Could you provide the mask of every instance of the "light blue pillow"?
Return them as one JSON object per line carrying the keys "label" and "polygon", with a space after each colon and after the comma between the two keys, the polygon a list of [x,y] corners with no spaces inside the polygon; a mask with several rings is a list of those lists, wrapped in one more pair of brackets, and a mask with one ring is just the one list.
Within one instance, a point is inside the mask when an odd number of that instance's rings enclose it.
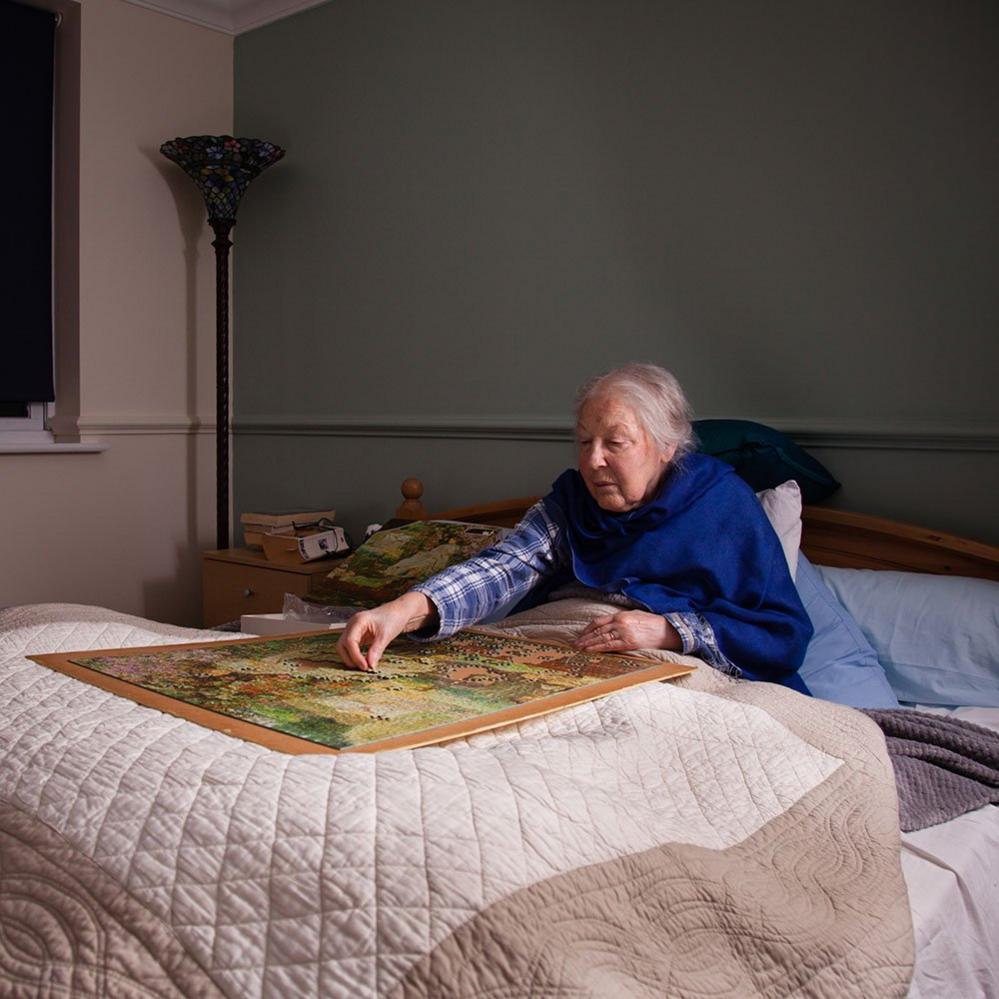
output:
{"label": "light blue pillow", "polygon": [[795,585],[814,628],[799,675],[814,696],[858,708],[899,708],[899,702],[888,681],[876,653],[858,625],[818,575],[816,569],[801,552],[799,556]]}
{"label": "light blue pillow", "polygon": [[820,575],[857,622],[872,645],[898,698],[906,702],[931,705],[999,706],[999,582],[963,577],[881,570],[818,568]]}

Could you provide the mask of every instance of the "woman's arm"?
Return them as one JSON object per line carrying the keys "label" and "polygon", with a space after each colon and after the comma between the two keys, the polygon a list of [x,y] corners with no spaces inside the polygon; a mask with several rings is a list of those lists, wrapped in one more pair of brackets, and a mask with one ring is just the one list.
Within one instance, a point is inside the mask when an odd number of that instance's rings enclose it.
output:
{"label": "woman's arm", "polygon": [[351,617],[338,642],[338,651],[345,665],[368,671],[374,671],[387,645],[402,632],[419,629],[433,623],[437,616],[433,603],[423,594],[411,591],[398,598],[373,609],[358,612]]}
{"label": "woman's arm", "polygon": [[576,647],[589,652],[619,652],[643,649],[659,649],[675,651],[682,651],[683,644],[679,633],[666,616],[641,610],[623,610],[613,614],[604,615],[593,620],[573,643]]}
{"label": "woman's arm", "polygon": [[345,664],[359,669],[374,670],[388,644],[402,632],[420,632],[412,637],[423,640],[446,637],[487,617],[500,608],[521,598],[545,575],[555,570],[558,562],[557,531],[539,503],[528,512],[515,530],[497,544],[415,586],[401,597],[371,610],[359,612],[351,618],[338,643],[340,654]]}
{"label": "woman's arm", "polygon": [[558,570],[562,558],[558,544],[558,530],[539,502],[527,512],[515,530],[501,541],[467,560],[445,570],[414,586],[411,592],[422,593],[431,600],[438,612],[438,626],[430,633],[426,628],[414,638],[425,640],[446,637],[489,617],[499,610],[520,600],[546,576]]}
{"label": "woman's arm", "polygon": [[719,647],[710,623],[701,615],[694,612],[670,612],[663,614],[640,610],[626,610],[594,619],[573,643],[581,650],[593,652],[621,652],[645,649],[661,649],[697,655],[710,665],[730,675],[739,675],[739,670],[724,654]]}

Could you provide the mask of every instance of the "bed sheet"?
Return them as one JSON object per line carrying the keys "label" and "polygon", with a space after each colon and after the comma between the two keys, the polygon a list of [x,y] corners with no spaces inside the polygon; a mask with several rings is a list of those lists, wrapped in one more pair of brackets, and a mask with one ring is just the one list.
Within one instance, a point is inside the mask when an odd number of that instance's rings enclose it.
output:
{"label": "bed sheet", "polygon": [[[999,993],[999,807],[989,805],[943,824],[902,835],[902,867],[911,905],[916,946],[916,965],[908,999],[997,999]],[[999,731],[999,708],[962,707],[951,709],[917,706],[920,710],[947,715]]]}

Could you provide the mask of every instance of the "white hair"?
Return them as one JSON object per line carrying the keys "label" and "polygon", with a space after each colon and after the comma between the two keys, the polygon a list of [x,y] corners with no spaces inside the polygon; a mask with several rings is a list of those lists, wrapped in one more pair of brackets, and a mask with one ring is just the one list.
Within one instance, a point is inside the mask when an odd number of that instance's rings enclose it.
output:
{"label": "white hair", "polygon": [[677,459],[695,448],[696,440],[691,424],[692,410],[680,384],[673,374],[660,366],[649,363],[630,363],[588,379],[578,390],[574,411],[577,423],[583,406],[594,398],[612,396],[630,407],[645,430],[663,451],[675,446]]}

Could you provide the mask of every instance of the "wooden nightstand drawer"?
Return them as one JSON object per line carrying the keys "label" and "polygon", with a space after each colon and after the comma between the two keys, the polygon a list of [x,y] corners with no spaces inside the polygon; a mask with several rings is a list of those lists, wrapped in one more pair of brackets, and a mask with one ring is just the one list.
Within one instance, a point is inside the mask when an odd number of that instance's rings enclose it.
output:
{"label": "wooden nightstand drawer", "polygon": [[306,596],[314,579],[319,579],[331,570],[330,561],[315,562],[293,567],[277,565],[266,561],[262,554],[246,549],[232,549],[205,553],[203,560],[203,620],[206,627],[228,622],[248,613],[272,613],[281,611],[285,593]]}

